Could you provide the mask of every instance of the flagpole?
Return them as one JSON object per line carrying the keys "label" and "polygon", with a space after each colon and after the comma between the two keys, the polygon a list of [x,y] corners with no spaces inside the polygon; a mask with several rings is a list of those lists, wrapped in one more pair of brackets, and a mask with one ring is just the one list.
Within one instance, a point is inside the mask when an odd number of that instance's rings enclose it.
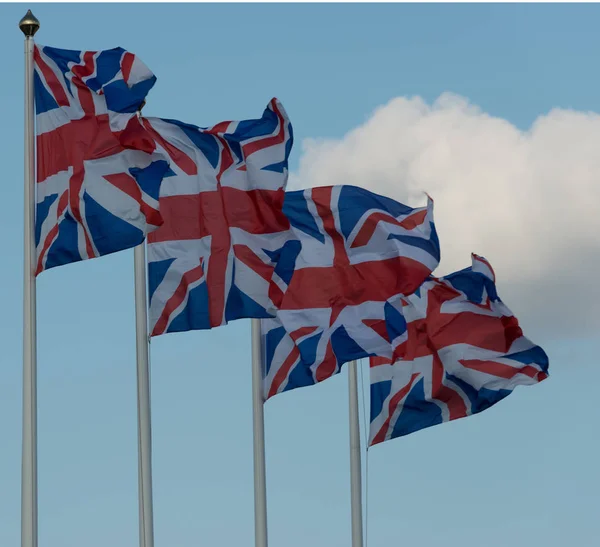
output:
{"label": "flagpole", "polygon": [[34,36],[41,24],[29,10],[19,23],[19,27],[25,36],[24,50],[25,56],[25,105],[24,128],[24,273],[23,296],[23,390],[21,504],[21,547],[38,547],[38,504],[37,481],[37,366],[36,343],[36,279],[35,274],[36,256],[35,233],[35,152],[33,66]]}
{"label": "flagpole", "polygon": [[352,547],[363,547],[362,504],[361,456],[358,399],[357,361],[348,362],[349,410],[350,452],[351,488],[351,505]]}
{"label": "flagpole", "polygon": [[146,256],[145,242],[134,248],[135,303],[136,321],[137,396],[138,426],[138,470],[140,547],[154,547],[153,510],[152,479],[152,463],[151,458],[152,450],[151,427],[149,350],[147,307]]}
{"label": "flagpole", "polygon": [[254,497],[255,519],[255,547],[268,547],[267,527],[266,480],[265,444],[264,433],[264,404],[263,381],[263,366],[261,336],[260,319],[251,319],[252,354],[252,387],[253,421],[254,472]]}

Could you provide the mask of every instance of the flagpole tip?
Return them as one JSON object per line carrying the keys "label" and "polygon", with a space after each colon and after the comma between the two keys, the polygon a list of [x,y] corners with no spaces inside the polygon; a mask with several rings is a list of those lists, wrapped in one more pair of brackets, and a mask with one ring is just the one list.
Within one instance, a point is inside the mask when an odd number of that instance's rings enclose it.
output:
{"label": "flagpole tip", "polygon": [[34,16],[30,9],[24,16],[19,23],[19,27],[23,33],[27,37],[33,37],[38,30],[40,26],[39,20]]}

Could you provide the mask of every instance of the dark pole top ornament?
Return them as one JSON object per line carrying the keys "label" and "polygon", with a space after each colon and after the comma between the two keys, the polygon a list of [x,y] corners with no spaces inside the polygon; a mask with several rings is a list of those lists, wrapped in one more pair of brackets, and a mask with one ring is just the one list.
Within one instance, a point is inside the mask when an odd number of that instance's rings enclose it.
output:
{"label": "dark pole top ornament", "polygon": [[34,16],[30,9],[24,16],[19,23],[19,27],[23,33],[27,37],[33,37],[38,30],[40,26],[39,20]]}

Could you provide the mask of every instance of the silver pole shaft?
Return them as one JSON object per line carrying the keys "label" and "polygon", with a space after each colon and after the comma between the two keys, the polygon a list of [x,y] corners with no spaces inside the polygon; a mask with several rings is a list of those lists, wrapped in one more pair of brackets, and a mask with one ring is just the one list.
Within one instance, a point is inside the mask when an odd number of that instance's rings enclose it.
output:
{"label": "silver pole shaft", "polygon": [[352,544],[352,547],[363,547],[362,504],[361,454],[358,401],[357,361],[352,361],[348,363],[349,382],[349,415],[350,449],[351,491]]}
{"label": "silver pole shaft", "polygon": [[260,319],[251,319],[252,356],[253,428],[254,463],[254,497],[255,519],[255,547],[267,547],[268,543],[267,528],[266,483],[266,472],[264,426],[263,369],[260,324]]}
{"label": "silver pole shaft", "polygon": [[138,462],[140,547],[154,547],[152,479],[152,450],[150,396],[149,347],[147,307],[146,270],[145,242],[134,248],[135,301],[136,319],[137,388],[138,418]]}
{"label": "silver pole shaft", "polygon": [[36,279],[35,275],[36,257],[35,234],[35,166],[34,101],[33,78],[33,55],[34,43],[33,36],[25,36],[25,118],[24,159],[24,274],[23,297],[23,400],[22,433],[22,468],[21,543],[22,547],[37,547],[38,541],[37,452],[37,366],[36,343]]}

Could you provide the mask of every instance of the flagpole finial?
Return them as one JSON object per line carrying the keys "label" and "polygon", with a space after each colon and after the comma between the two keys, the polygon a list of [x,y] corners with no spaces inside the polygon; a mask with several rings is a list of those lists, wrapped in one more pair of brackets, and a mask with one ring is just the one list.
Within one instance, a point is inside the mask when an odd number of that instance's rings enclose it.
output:
{"label": "flagpole finial", "polygon": [[33,37],[38,30],[40,26],[40,22],[33,14],[29,9],[19,23],[19,27],[23,33],[27,37]]}

